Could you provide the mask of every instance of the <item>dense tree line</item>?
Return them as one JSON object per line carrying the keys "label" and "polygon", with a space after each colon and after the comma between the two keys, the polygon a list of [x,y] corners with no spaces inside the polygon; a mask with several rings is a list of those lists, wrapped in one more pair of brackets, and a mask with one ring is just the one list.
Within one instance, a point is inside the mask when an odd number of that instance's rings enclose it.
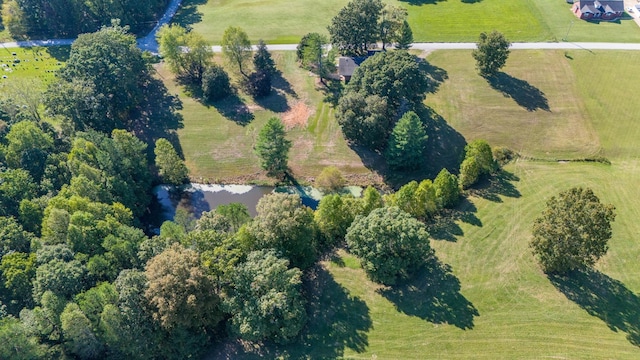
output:
{"label": "dense tree line", "polygon": [[5,1],[6,5],[3,15],[3,22],[14,37],[59,38],[67,38],[76,36],[82,33],[92,32],[111,24],[111,19],[119,19],[123,25],[129,26],[134,34],[141,34],[151,29],[160,15],[164,12],[170,0],[126,0],[120,1],[90,0],[12,0]]}

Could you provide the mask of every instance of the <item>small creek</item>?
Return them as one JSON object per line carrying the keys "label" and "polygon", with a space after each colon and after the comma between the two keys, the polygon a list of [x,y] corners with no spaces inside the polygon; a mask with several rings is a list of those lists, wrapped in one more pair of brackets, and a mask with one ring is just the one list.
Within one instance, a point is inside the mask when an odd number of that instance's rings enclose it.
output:
{"label": "small creek", "polygon": [[[154,188],[154,193],[162,208],[162,218],[170,221],[175,215],[176,209],[182,208],[194,214],[197,219],[202,213],[213,210],[219,206],[234,203],[241,203],[247,206],[248,210],[252,217],[256,216],[256,205],[263,196],[274,192],[283,193],[297,194],[301,197],[303,204],[315,210],[322,196],[320,191],[311,187],[291,186],[274,187],[270,186],[236,185],[199,184],[193,183],[179,189],[170,185],[159,185]],[[350,193],[357,197],[362,193],[362,187],[346,187],[342,193]]]}

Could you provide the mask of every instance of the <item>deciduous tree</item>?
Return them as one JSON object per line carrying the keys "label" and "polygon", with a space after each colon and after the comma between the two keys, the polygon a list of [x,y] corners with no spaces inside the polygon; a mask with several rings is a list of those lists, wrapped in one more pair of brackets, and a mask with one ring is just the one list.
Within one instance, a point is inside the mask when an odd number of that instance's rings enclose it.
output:
{"label": "deciduous tree", "polygon": [[343,7],[339,12],[332,20],[331,24],[328,28],[332,43],[342,55],[349,56],[358,56],[365,55],[370,45],[375,44],[379,37],[380,33],[378,21],[382,10],[384,6],[381,0],[353,0]]}
{"label": "deciduous tree", "polygon": [[577,187],[562,192],[548,200],[546,207],[541,216],[535,220],[533,227],[533,239],[530,244],[543,270],[547,273],[564,273],[593,266],[598,259],[607,253],[608,247],[608,241],[612,235],[611,223],[615,220],[615,209],[613,205],[601,203],[599,199],[591,189]]}
{"label": "deciduous tree", "polygon": [[159,175],[163,182],[176,185],[180,185],[188,180],[188,170],[183,160],[178,155],[172,144],[168,140],[161,138],[156,141],[154,150],[155,158],[155,163],[158,168]]}
{"label": "deciduous tree", "polygon": [[202,79],[202,92],[206,100],[211,101],[216,101],[224,98],[232,94],[232,90],[229,77],[225,70],[220,66],[216,64],[210,64],[205,70]]}
{"label": "deciduous tree", "polygon": [[484,77],[490,77],[496,75],[499,70],[504,66],[508,58],[510,52],[509,48],[511,44],[504,36],[503,34],[495,30],[488,34],[482,31],[477,42],[477,48],[472,53],[473,58],[476,60],[476,67],[480,75]]}
{"label": "deciduous tree", "polygon": [[366,217],[357,217],[347,232],[346,239],[349,251],[361,259],[362,266],[369,277],[374,281],[387,285],[393,285],[399,280],[408,278],[425,263],[425,261],[432,253],[429,243],[428,234],[423,224],[398,208],[399,207],[387,207],[374,210]]}
{"label": "deciduous tree", "polygon": [[460,189],[457,177],[449,172],[446,168],[443,168],[434,180],[435,194],[439,207],[446,208],[450,208],[455,206],[458,204],[460,197]]}
{"label": "deciduous tree", "polygon": [[236,68],[243,76],[247,76],[246,71],[247,63],[251,60],[252,52],[251,44],[247,35],[240,27],[229,26],[225,31],[221,43],[223,53],[230,64]]}
{"label": "deciduous tree", "polygon": [[249,253],[246,263],[239,265],[234,277],[234,281],[225,304],[226,309],[231,313],[230,326],[232,332],[244,339],[251,341],[272,340],[278,343],[287,343],[293,340],[302,329],[307,319],[304,306],[305,302],[301,292],[301,271],[296,268],[289,269],[289,262],[285,259],[279,258],[273,250],[262,250]]}

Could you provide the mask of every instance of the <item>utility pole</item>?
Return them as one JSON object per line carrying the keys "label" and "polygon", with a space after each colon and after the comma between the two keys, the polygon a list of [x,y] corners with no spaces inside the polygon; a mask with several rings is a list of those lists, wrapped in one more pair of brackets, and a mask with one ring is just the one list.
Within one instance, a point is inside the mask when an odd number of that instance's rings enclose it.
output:
{"label": "utility pole", "polygon": [[574,20],[572,20],[569,26],[564,38],[562,38],[562,41],[568,41],[567,38],[568,40],[568,35],[574,22]]}

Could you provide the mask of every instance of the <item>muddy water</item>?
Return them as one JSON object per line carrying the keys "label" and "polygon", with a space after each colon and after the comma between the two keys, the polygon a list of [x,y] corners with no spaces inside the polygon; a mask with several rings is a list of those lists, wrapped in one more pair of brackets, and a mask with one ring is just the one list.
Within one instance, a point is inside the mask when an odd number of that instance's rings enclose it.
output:
{"label": "muddy water", "polygon": [[[154,192],[163,209],[162,218],[167,219],[173,219],[177,208],[182,208],[192,213],[199,218],[203,212],[211,211],[220,205],[225,205],[231,203],[241,203],[247,206],[251,216],[256,216],[256,204],[265,195],[275,192],[297,194],[301,197],[303,204],[315,210],[322,195],[319,191],[310,187],[295,187],[291,186],[274,188],[269,186],[231,185],[217,185],[191,184],[178,191],[174,186],[161,185],[154,188]],[[353,187],[344,190],[360,197],[361,188]]]}

